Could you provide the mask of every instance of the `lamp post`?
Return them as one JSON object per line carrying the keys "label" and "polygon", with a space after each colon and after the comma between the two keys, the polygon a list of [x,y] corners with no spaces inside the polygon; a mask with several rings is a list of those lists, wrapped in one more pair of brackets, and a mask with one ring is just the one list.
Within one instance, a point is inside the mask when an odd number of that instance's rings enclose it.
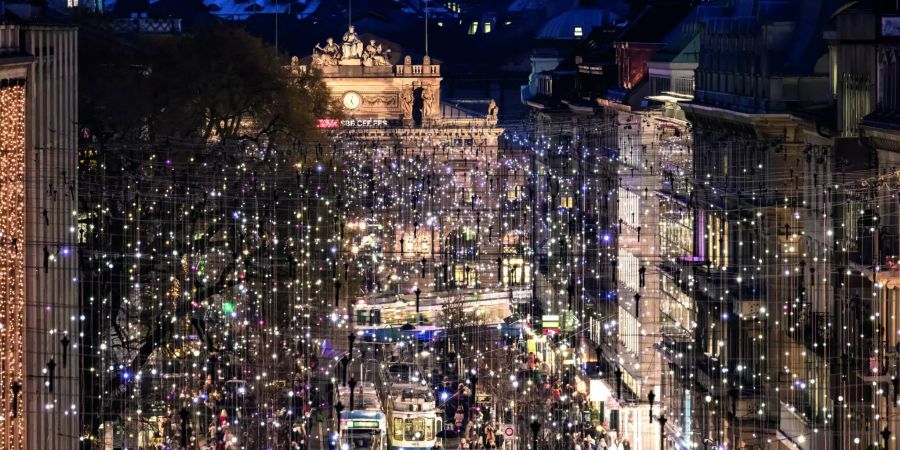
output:
{"label": "lamp post", "polygon": [[658,421],[660,425],[661,434],[660,437],[660,450],[664,450],[665,448],[665,426],[667,421],[666,417],[662,415],[658,417]]}
{"label": "lamp post", "polygon": [[475,406],[477,403],[477,383],[478,379],[477,375],[473,374],[472,374],[469,379],[472,386],[471,391],[472,391],[471,406]]}
{"label": "lamp post", "polygon": [[347,380],[347,371],[349,363],[349,358],[346,354],[341,357],[340,361],[341,367],[341,377],[343,385],[346,386]]}
{"label": "lamp post", "polygon": [[179,411],[179,415],[181,420],[181,446],[186,449],[188,445],[188,421],[190,417],[190,412],[184,407]]}
{"label": "lamp post", "polygon": [[354,333],[350,333],[348,336],[349,351],[348,352],[349,356],[349,360],[352,361],[354,343],[356,339],[356,335]]}
{"label": "lamp post", "polygon": [[334,292],[334,306],[337,307],[339,306],[340,292],[341,286],[342,284],[340,280],[336,280],[334,284],[335,289]]}
{"label": "lamp post", "polygon": [[622,396],[621,391],[622,393],[622,376],[623,374],[621,368],[617,366],[615,371],[616,383],[616,398],[621,401]]}
{"label": "lamp post", "polygon": [[538,435],[541,427],[541,424],[535,419],[530,425],[531,430],[532,434],[532,450],[537,450]]}
{"label": "lamp post", "polygon": [[334,407],[336,414],[337,429],[339,430],[341,417],[341,413],[344,409],[344,405],[339,401],[334,405]]}
{"label": "lamp post", "polygon": [[414,292],[414,293],[416,297],[415,305],[416,309],[416,323],[417,327],[420,323],[421,325],[420,312],[420,300],[421,292],[422,292],[418,286],[417,286]]}
{"label": "lamp post", "polygon": [[348,383],[350,390],[349,398],[350,406],[350,411],[354,410],[354,406],[355,404],[354,400],[355,388],[357,385],[357,380],[352,375]]}

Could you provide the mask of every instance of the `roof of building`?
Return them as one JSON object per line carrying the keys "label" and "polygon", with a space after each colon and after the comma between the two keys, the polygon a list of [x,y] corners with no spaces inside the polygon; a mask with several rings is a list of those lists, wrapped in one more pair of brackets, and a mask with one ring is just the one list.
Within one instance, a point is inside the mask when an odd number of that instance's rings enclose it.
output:
{"label": "roof of building", "polygon": [[711,20],[726,14],[726,9],[722,4],[698,4],[685,18],[675,30],[676,34],[668,41],[666,46],[653,57],[651,61],[677,63],[696,63],[699,57],[700,47],[700,32],[703,26]]}
{"label": "roof of building", "polygon": [[860,124],[871,128],[880,128],[894,130],[900,130],[900,111],[876,111],[866,116],[862,119]]}
{"label": "roof of building", "polygon": [[842,0],[800,0],[801,5],[796,9],[803,12],[795,18],[796,26],[793,36],[792,43],[788,50],[783,66],[777,72],[783,75],[804,75],[814,73],[816,62],[827,52],[827,45],[822,36],[825,28],[833,13],[841,7]]}
{"label": "roof of building", "polygon": [[[537,35],[537,39],[558,40],[566,40],[581,39],[589,34],[593,28],[613,23],[620,16],[610,11],[597,8],[576,8],[567,11],[547,21],[539,31]],[[576,28],[581,29],[582,36],[576,36],[575,32]]]}
{"label": "roof of building", "polygon": [[694,6],[688,1],[671,1],[673,2],[656,3],[645,7],[616,40],[620,42],[647,43],[666,43],[672,40],[681,31],[679,26]]}

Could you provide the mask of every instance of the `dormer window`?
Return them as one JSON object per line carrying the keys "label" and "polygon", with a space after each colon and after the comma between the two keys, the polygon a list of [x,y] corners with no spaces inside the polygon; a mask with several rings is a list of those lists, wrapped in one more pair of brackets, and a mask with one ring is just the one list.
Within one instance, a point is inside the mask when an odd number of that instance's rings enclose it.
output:
{"label": "dormer window", "polygon": [[573,33],[574,37],[579,38],[583,37],[583,27],[579,26],[575,26],[574,28],[574,32]]}

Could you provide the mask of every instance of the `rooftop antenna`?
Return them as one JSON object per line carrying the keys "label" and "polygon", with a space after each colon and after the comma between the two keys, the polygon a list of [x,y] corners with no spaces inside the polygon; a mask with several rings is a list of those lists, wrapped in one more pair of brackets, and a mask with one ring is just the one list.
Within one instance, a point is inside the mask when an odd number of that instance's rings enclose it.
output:
{"label": "rooftop antenna", "polygon": [[348,29],[350,25],[351,27],[352,25],[352,0],[348,0]]}
{"label": "rooftop antenna", "polygon": [[424,15],[425,13],[425,56],[429,56],[429,47],[428,24],[428,10],[429,0],[425,0]]}

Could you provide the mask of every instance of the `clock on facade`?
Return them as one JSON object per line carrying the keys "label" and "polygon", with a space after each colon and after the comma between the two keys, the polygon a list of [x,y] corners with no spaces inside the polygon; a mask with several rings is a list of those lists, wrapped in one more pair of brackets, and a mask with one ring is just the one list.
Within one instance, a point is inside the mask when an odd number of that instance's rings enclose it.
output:
{"label": "clock on facade", "polygon": [[359,94],[355,92],[346,92],[343,97],[343,105],[348,109],[353,110],[358,108],[361,104],[361,98]]}

